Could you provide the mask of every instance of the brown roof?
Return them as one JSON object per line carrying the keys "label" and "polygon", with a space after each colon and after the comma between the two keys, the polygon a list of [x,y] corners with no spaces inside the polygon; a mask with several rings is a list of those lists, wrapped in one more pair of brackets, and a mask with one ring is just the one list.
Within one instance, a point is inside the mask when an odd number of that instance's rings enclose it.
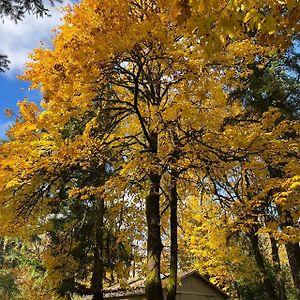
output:
{"label": "brown roof", "polygon": [[[127,282],[127,286],[125,288],[120,285],[121,284],[116,284],[109,287],[104,290],[104,299],[116,297],[124,298],[122,297],[134,296],[145,295],[145,278],[132,278]],[[226,298],[230,297],[220,289],[213,284],[208,280],[202,276],[196,271],[189,271],[191,272],[186,272],[178,273],[178,279],[182,280],[182,279],[193,275],[197,277],[201,280],[208,284],[209,286]],[[162,282],[166,281],[169,276],[168,275],[162,277]]]}
{"label": "brown roof", "polygon": [[144,295],[145,293],[145,287],[144,289],[145,283],[145,279],[139,278],[132,278],[127,282],[127,286],[126,287],[122,287],[120,283],[113,285],[105,289],[104,290],[104,298],[118,297],[136,295]]}

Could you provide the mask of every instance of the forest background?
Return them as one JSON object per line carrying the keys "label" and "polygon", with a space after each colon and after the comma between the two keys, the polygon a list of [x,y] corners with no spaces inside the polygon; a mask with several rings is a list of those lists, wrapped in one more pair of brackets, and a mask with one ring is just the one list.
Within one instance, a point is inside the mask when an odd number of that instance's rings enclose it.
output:
{"label": "forest background", "polygon": [[[103,287],[119,281],[123,287],[129,277],[146,275],[146,299],[162,299],[161,273],[169,273],[168,300],[175,299],[178,270],[196,269],[236,299],[300,299],[299,196],[299,19],[300,9],[298,1],[156,1],[86,1],[67,8],[66,16],[52,47],[44,46],[35,50],[21,79],[31,81],[33,89],[41,90],[44,99],[39,105],[27,99],[19,103],[19,114],[7,109],[7,115],[15,119],[8,133],[8,139],[1,143],[0,189],[1,217],[1,261],[0,288],[3,299],[71,299],[75,297],[90,295],[95,299],[103,299]],[[41,3],[28,1],[4,1],[0,13],[22,18],[22,9],[41,14]],[[18,9],[14,15],[10,3],[15,3]],[[7,67],[3,55],[2,66]]]}

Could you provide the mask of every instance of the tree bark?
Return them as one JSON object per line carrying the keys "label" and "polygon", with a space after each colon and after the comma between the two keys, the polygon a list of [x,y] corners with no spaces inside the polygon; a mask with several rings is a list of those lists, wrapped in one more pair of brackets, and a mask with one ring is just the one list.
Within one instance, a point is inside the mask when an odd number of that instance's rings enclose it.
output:
{"label": "tree bark", "polygon": [[300,300],[300,248],[298,243],[294,244],[290,243],[286,243],[285,245],[288,257],[292,275],[293,280],[295,289],[296,291],[297,300]]}
{"label": "tree bark", "polygon": [[170,196],[170,218],[171,240],[170,267],[170,271],[168,283],[168,289],[167,300],[176,300],[177,278],[177,271],[178,265],[177,267],[178,257],[178,247],[177,224],[177,207],[178,203],[177,184],[177,179],[178,173],[174,170],[172,170],[171,173]]}
{"label": "tree bark", "polygon": [[103,300],[103,279],[104,275],[103,256],[103,239],[104,227],[103,229],[104,223],[104,200],[100,198],[99,202],[98,207],[95,212],[96,212],[95,217],[95,236],[94,257],[94,261],[93,272],[91,282],[91,288],[93,300]]}
{"label": "tree bark", "polygon": [[161,241],[160,224],[160,200],[159,191],[161,176],[155,172],[151,172],[150,177],[150,191],[146,199],[146,214],[148,235],[147,244],[147,269],[145,289],[146,296],[147,300],[163,300],[163,294],[160,275],[160,265],[161,253],[163,246]]}
{"label": "tree bark", "polygon": [[[300,250],[299,243],[295,243],[295,244],[287,242],[285,246],[287,253],[291,272],[294,284],[294,287],[296,291],[297,300],[300,300]],[[290,211],[286,210],[282,210],[280,206],[277,207],[279,215],[280,216],[282,216],[284,221],[283,221],[282,225],[283,227],[288,226],[295,226]],[[282,171],[278,168],[272,166],[268,166],[269,171],[272,178],[284,178],[284,175]]]}
{"label": "tree bark", "polygon": [[[299,243],[295,243],[287,242],[285,245],[289,262],[291,272],[296,293],[297,300],[300,300],[300,250]],[[283,216],[284,220],[283,224],[282,225],[283,227],[290,226],[295,226],[290,212],[287,210],[282,211],[282,210],[279,206],[278,208],[278,212],[280,216]]]}
{"label": "tree bark", "polygon": [[271,280],[269,276],[265,265],[264,258],[259,248],[259,242],[257,234],[254,232],[249,233],[249,235],[251,241],[252,247],[254,254],[255,260],[258,268],[262,274],[263,276],[263,282],[267,293],[270,298],[270,299],[275,300],[279,300],[279,299],[277,295],[275,287],[273,285]]}
{"label": "tree bark", "polygon": [[278,247],[276,241],[271,235],[270,237],[272,254],[272,259],[275,272],[275,278],[277,286],[278,294],[280,300],[287,300],[285,285],[283,278],[282,279],[280,260],[279,256]]}

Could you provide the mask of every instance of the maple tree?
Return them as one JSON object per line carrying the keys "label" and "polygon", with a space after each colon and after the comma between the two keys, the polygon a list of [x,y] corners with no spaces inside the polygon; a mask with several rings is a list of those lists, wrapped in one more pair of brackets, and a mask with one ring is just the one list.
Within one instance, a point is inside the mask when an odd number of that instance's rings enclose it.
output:
{"label": "maple tree", "polygon": [[[241,298],[255,297],[257,282],[249,288],[253,274],[253,263],[258,268],[257,272],[261,272],[264,284],[257,292],[259,295],[263,289],[268,291],[264,298],[275,299],[286,299],[293,286],[292,282],[284,275],[291,272],[296,293],[299,293],[297,279],[297,250],[299,243],[299,228],[297,223],[299,212],[299,205],[296,199],[299,192],[297,187],[299,158],[297,152],[299,145],[298,135],[299,117],[297,109],[293,109],[298,100],[297,95],[298,91],[295,87],[299,84],[297,78],[297,52],[291,49],[281,58],[284,64],[277,59],[264,70],[256,72],[247,79],[248,85],[242,87],[244,91],[240,95],[249,107],[247,114],[258,116],[270,106],[277,106],[282,112],[277,111],[273,122],[268,124],[267,131],[275,132],[264,151],[254,151],[244,162],[234,163],[231,170],[227,170],[225,165],[216,171],[210,167],[209,177],[211,181],[211,189],[207,180],[204,184],[205,193],[208,193],[211,202],[206,209],[196,197],[192,209],[192,221],[187,223],[187,240],[192,252],[196,257],[196,264],[215,278],[221,283],[236,291]],[[221,234],[225,239],[212,237],[213,231],[220,232],[221,228],[225,231]],[[239,250],[248,253],[246,258],[235,252]],[[252,254],[254,261],[246,261]],[[236,98],[236,91],[231,95]],[[267,133],[260,132],[260,137]],[[269,139],[265,136],[264,143]],[[215,256],[208,256],[213,252]],[[246,284],[247,290],[242,286]],[[235,286],[230,285],[235,281]],[[254,135],[255,130],[250,131]],[[264,145],[260,141],[259,146]],[[249,294],[252,289],[253,295]],[[253,141],[252,147],[256,145]],[[294,71],[290,72],[291,67]]]}
{"label": "maple tree", "polygon": [[[267,142],[260,144],[263,135],[269,142],[273,136],[263,128],[274,125],[276,113],[272,109],[258,126],[255,118],[244,120],[244,109],[240,102],[229,102],[228,94],[239,86],[240,81],[253,72],[249,66],[255,61],[262,68],[271,54],[288,46],[292,35],[298,30],[299,6],[297,1],[201,1],[94,1],[86,0],[69,9],[52,49],[36,48],[23,78],[32,82],[32,88],[40,88],[44,99],[40,108],[33,103],[25,102],[20,103],[20,117],[9,133],[10,141],[1,145],[1,169],[0,176],[3,225],[0,232],[4,235],[14,234],[25,235],[48,232],[52,204],[61,201],[60,191],[68,177],[68,198],[77,196],[99,208],[97,238],[94,257],[101,251],[103,239],[103,204],[127,194],[139,194],[144,201],[147,227],[147,254],[146,293],[147,299],[163,299],[161,280],[161,254],[163,249],[161,216],[162,192],[166,187],[169,191],[171,238],[171,271],[168,300],[175,299],[177,279],[177,220],[178,200],[192,187],[185,184],[197,175],[205,176],[210,168],[215,172],[221,164],[229,172],[234,164],[253,151],[263,151]],[[103,266],[95,263],[98,267],[92,281],[93,299],[102,299]],[[111,159],[113,154],[114,162],[111,166],[113,175],[107,180],[103,181],[98,177],[104,162]],[[83,185],[76,186],[76,177],[87,171],[93,174]],[[63,262],[73,268],[73,262],[71,257]],[[276,144],[269,152],[278,151]],[[246,128],[250,121],[251,134]],[[49,265],[54,263],[50,256]]]}
{"label": "maple tree", "polygon": [[[47,270],[46,279],[51,290],[56,290],[59,295],[65,296],[71,293],[94,295],[95,299],[102,297],[103,266],[107,273],[112,270],[117,274],[124,273],[124,262],[130,263],[131,239],[120,239],[121,235],[126,236],[121,222],[128,222],[129,214],[128,209],[117,203],[113,205],[106,201],[105,207],[102,198],[95,200],[95,190],[101,187],[101,183],[104,179],[103,175],[104,169],[109,170],[109,165],[104,166],[102,162],[103,152],[100,156],[95,147],[91,156],[92,147],[86,147],[86,143],[79,149],[81,142],[80,134],[81,126],[74,120],[66,125],[61,131],[63,139],[59,141],[60,150],[52,154],[47,146],[48,137],[38,142],[41,136],[33,136],[28,117],[33,117],[38,108],[35,104],[24,102],[20,104],[20,108],[23,113],[17,121],[19,128],[12,128],[11,136],[13,140],[14,129],[21,133],[20,126],[29,136],[29,149],[35,151],[41,151],[38,157],[34,152],[35,161],[34,170],[26,172],[26,181],[34,184],[38,175],[40,181],[26,190],[20,188],[16,189],[14,184],[11,180],[24,180],[24,174],[16,174],[6,179],[13,184],[13,193],[22,195],[12,217],[6,214],[11,209],[3,206],[2,217],[7,223],[2,232],[7,235],[7,230],[15,229],[14,234],[27,237],[33,234],[41,234],[46,236],[42,252],[41,259]],[[29,159],[28,152],[14,152],[18,143],[9,144],[9,142],[2,147],[3,168],[7,173],[14,172],[9,166],[12,158],[24,161]],[[39,211],[38,219],[34,220],[30,214],[37,214],[37,202],[45,199],[49,200],[44,208],[44,218]],[[119,210],[122,210],[126,217],[116,223],[116,218]],[[86,286],[90,271],[93,275],[91,287]],[[31,221],[32,229],[21,228],[28,225],[28,217]],[[37,119],[30,119],[32,126],[37,126]],[[20,142],[23,146],[27,137],[23,136]],[[88,152],[84,156],[83,147]],[[75,131],[77,140],[73,140]],[[134,234],[126,233],[133,238]],[[76,160],[76,150],[79,155]],[[33,144],[38,145],[35,150]],[[48,166],[45,173],[44,166]],[[105,218],[107,225],[103,224]],[[65,141],[64,147],[61,145]],[[7,158],[7,153],[11,154]],[[19,223],[15,223],[16,218]],[[119,234],[119,238],[114,237]]]}
{"label": "maple tree", "polygon": [[[206,208],[192,208],[192,219],[187,228],[188,232],[187,236],[190,241],[188,247],[197,258],[196,262],[201,263],[197,266],[215,277],[221,284],[225,282],[240,281],[250,284],[253,273],[260,272],[263,285],[262,289],[268,293],[264,297],[270,299],[282,299],[286,296],[282,274],[282,255],[279,261],[279,254],[278,243],[286,246],[291,243],[297,246],[299,234],[297,225],[290,226],[288,230],[282,225],[286,222],[283,218],[277,219],[276,207],[272,202],[272,198],[268,197],[269,190],[264,190],[259,185],[259,180],[256,176],[254,183],[249,177],[248,181],[249,187],[244,187],[245,195],[238,185],[243,183],[245,179],[233,172],[229,175],[222,174],[213,180],[212,193],[216,193],[217,201]],[[275,273],[274,279],[270,272],[270,264],[261,250],[262,239],[264,244],[270,243],[270,251],[272,251],[272,267]],[[293,214],[299,215],[299,206],[294,201]],[[249,253],[246,257],[242,255],[246,244]],[[250,177],[253,170],[241,169]],[[291,270],[296,269],[295,262],[290,261]],[[250,255],[253,255],[253,261],[248,261]],[[254,272],[253,265],[260,271]],[[286,204],[281,203],[280,207],[284,206],[287,210]],[[265,177],[270,189],[270,181]],[[241,245],[236,243],[237,236]],[[247,269],[242,270],[241,264]],[[274,182],[272,188],[276,189]],[[294,286],[297,290],[297,282]],[[242,271],[242,275],[238,272]]]}

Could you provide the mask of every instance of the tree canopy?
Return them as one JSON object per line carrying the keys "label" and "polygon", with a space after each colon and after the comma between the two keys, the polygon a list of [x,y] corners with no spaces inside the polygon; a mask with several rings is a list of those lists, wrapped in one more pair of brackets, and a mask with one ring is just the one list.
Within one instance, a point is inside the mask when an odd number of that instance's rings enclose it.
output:
{"label": "tree canopy", "polygon": [[[266,74],[273,80],[288,82],[289,76],[281,77],[268,66],[292,44],[292,38],[299,30],[299,1],[252,1],[124,0],[100,1],[85,0],[69,8],[52,49],[40,48],[34,51],[22,79],[32,81],[32,87],[40,90],[44,96],[40,106],[28,101],[19,102],[20,113],[8,134],[10,139],[1,145],[0,166],[1,235],[28,238],[34,234],[45,238],[43,255],[51,290],[63,298],[73,293],[93,295],[93,299],[103,299],[103,283],[117,280],[121,282],[137,271],[146,273],[146,299],[163,300],[161,273],[169,270],[168,300],[175,300],[177,281],[178,254],[189,258],[189,253],[179,254],[181,242],[200,257],[198,266],[208,266],[207,274],[226,281],[223,276],[237,276],[239,270],[226,268],[226,259],[231,263],[239,258],[250,267],[240,280],[245,281],[255,269],[261,273],[265,296],[271,299],[281,299],[282,289],[277,289],[267,272],[267,267],[260,246],[260,237],[267,233],[278,251],[278,243],[286,244],[295,289],[299,298],[300,286],[297,252],[299,248],[299,202],[299,119],[271,101],[264,108],[259,104],[260,98],[268,100],[268,85],[273,86],[264,74],[267,84],[253,84],[259,77],[257,73]],[[217,271],[206,255],[206,251],[216,251]],[[228,247],[232,253],[225,259],[218,251],[218,247]],[[294,93],[290,84],[291,94],[279,103],[292,103]],[[242,256],[243,248],[248,250],[252,257]],[[231,245],[233,239],[243,246]],[[183,230],[178,237],[178,223]],[[62,247],[61,241],[65,241],[69,248]],[[217,238],[218,226],[223,226]],[[108,266],[104,258],[113,262]]]}

